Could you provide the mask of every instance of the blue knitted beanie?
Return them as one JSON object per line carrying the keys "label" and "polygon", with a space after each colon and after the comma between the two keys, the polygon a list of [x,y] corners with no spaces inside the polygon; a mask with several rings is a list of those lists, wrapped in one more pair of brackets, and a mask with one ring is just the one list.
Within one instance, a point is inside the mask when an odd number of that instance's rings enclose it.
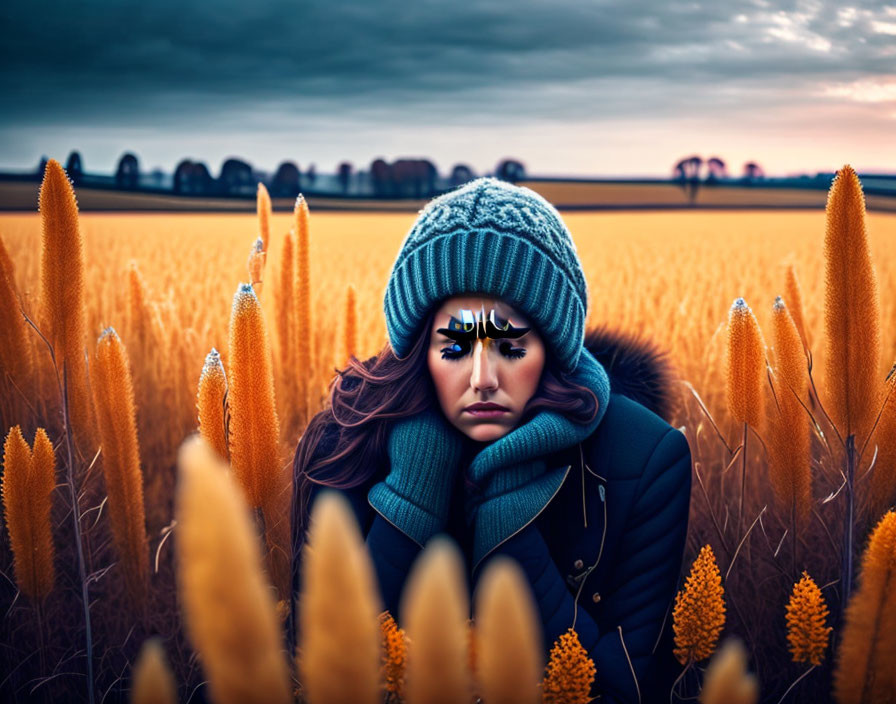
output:
{"label": "blue knitted beanie", "polygon": [[418,216],[404,240],[392,269],[385,292],[384,307],[389,341],[397,357],[407,356],[431,307],[450,296],[478,293],[500,298],[528,316],[566,374],[575,371],[583,347],[587,300],[587,285],[572,237],[556,209],[537,192],[491,177],[481,177],[430,201]]}

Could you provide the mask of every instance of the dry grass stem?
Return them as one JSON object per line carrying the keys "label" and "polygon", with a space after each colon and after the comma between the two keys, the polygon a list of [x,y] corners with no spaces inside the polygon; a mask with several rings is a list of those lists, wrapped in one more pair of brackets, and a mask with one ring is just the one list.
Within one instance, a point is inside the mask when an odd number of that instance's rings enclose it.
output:
{"label": "dry grass stem", "polygon": [[20,427],[16,424],[6,435],[3,452],[2,496],[5,520],[13,555],[13,565],[16,584],[22,593],[38,604],[48,596],[55,584],[55,551],[52,534],[51,515],[52,492],[55,485],[55,454],[44,429],[39,428],[35,435],[33,452],[22,435]]}
{"label": "dry grass stem", "polygon": [[201,436],[195,434],[184,442],[179,453],[175,517],[177,521],[176,554],[178,593],[183,606],[187,633],[198,654],[209,683],[211,700],[223,704],[265,702],[285,704],[290,701],[289,676],[274,600],[263,574],[258,541],[243,494],[232,480],[226,464]]}
{"label": "dry grass stem", "polygon": [[896,682],[893,677],[896,672],[896,512],[888,511],[874,528],[862,558],[858,589],[854,590],[847,606],[834,676],[834,694],[838,704],[862,704],[892,701],[896,694]]}
{"label": "dry grass stem", "polygon": [[802,343],[796,325],[782,299],[777,297],[773,311],[773,321],[776,364],[775,373],[778,387],[777,402],[768,424],[769,475],[776,498],[788,516],[793,510],[801,526],[808,520],[811,507],[812,489],[809,419],[800,400],[805,397],[808,387],[808,377]]}
{"label": "dry grass stem", "polygon": [[743,298],[737,298],[729,311],[728,328],[727,383],[727,397],[729,413],[733,419],[739,423],[745,423],[758,430],[761,422],[762,392],[766,370],[765,353],[765,345],[755,316]]}
{"label": "dry grass stem", "polygon": [[349,283],[346,290],[346,299],[344,323],[343,352],[342,359],[337,362],[337,366],[341,368],[351,356],[357,356],[358,352],[358,332],[357,309],[356,294],[355,287]]}
{"label": "dry grass stem", "polygon": [[301,423],[303,427],[310,418],[312,411],[311,404],[317,401],[312,397],[313,389],[312,378],[314,363],[312,356],[314,340],[312,321],[309,209],[305,198],[300,194],[296,201],[295,210],[297,245],[296,251],[295,286],[296,320],[293,332],[296,352],[296,365],[294,372],[299,380],[299,401]]}
{"label": "dry grass stem", "polygon": [[805,569],[801,579],[795,583],[791,596],[786,608],[787,636],[790,650],[794,662],[804,662],[820,666],[833,628],[825,626],[828,609],[821,591]]}
{"label": "dry grass stem", "polygon": [[16,289],[13,267],[2,238],[0,238],[0,330],[4,331],[0,339],[0,390],[5,398],[12,396],[5,381],[7,374],[23,388],[27,388],[32,382],[32,354],[27,334],[27,325],[20,309],[20,304]]}
{"label": "dry grass stem", "polygon": [[590,692],[595,679],[596,666],[581,644],[575,630],[570,628],[553,644],[542,684],[542,701],[546,704],[587,704],[591,701]]}
{"label": "dry grass stem", "polygon": [[759,690],[757,678],[749,672],[747,666],[747,652],[740,640],[733,637],[727,639],[713,657],[708,665],[699,699],[700,704],[756,704],[759,699]]}
{"label": "dry grass stem", "polygon": [[41,326],[53,346],[57,367],[61,370],[64,363],[68,369],[69,413],[76,446],[83,457],[93,454],[87,450],[94,444],[95,430],[89,392],[85,356],[87,336],[85,300],[85,258],[80,230],[78,209],[73,187],[61,165],[51,158],[47,163],[39,195],[39,207],[43,232],[41,264]]}
{"label": "dry grass stem", "polygon": [[143,643],[137,660],[133,668],[130,704],[177,704],[177,691],[176,684],[165,654],[161,639],[154,636]]}
{"label": "dry grass stem", "polygon": [[676,596],[673,611],[673,625],[675,646],[674,653],[680,663],[698,662],[712,655],[725,621],[724,590],[721,583],[721,577],[712,549],[709,545],[705,545],[694,562],[684,587]]}
{"label": "dry grass stem", "polygon": [[352,511],[345,498],[335,492],[323,492],[312,507],[311,522],[303,552],[302,574],[304,581],[299,602],[299,630],[297,664],[304,695],[309,704],[373,704],[380,701],[382,646],[378,614],[382,612],[373,567]]}
{"label": "dry grass stem", "polygon": [[538,687],[545,666],[538,645],[541,639],[539,620],[530,587],[518,564],[508,559],[497,558],[488,563],[477,589],[475,643],[478,692],[484,700],[493,704],[536,704],[539,698]]}
{"label": "dry grass stem", "polygon": [[110,327],[105,330],[98,341],[91,382],[102,448],[102,464],[108,498],[108,510],[114,541],[121,560],[128,589],[134,599],[142,602],[148,586],[149,558],[144,505],[143,482],[137,433],[135,405],[127,352],[116,331]]}
{"label": "dry grass stem", "polygon": [[229,450],[233,471],[252,508],[260,507],[268,501],[277,487],[280,470],[279,422],[275,406],[274,389],[269,344],[263,313],[258,299],[250,284],[240,284],[233,300],[229,337],[228,401],[230,414],[229,437]]}
{"label": "dry grass stem", "polygon": [[226,373],[217,350],[213,348],[206,357],[199,380],[197,398],[199,431],[224,461],[229,461],[227,417],[227,382]]}
{"label": "dry grass stem", "polygon": [[861,446],[876,412],[874,401],[878,396],[879,385],[877,372],[880,355],[880,315],[877,284],[865,222],[865,203],[861,185],[855,171],[848,165],[839,170],[829,192],[826,211],[826,230],[824,242],[826,363],[825,384],[829,414],[843,436],[856,435],[856,446]]}
{"label": "dry grass stem", "polygon": [[262,251],[268,252],[270,241],[270,225],[272,214],[272,205],[270,196],[264,184],[259,181],[257,189],[257,206],[258,228],[258,236],[263,241]]}
{"label": "dry grass stem", "polygon": [[252,245],[247,262],[247,269],[249,276],[249,280],[255,291],[258,298],[261,299],[263,275],[266,258],[266,252],[264,249],[264,243],[261,237],[258,237]]}
{"label": "dry grass stem", "polygon": [[[463,573],[463,561],[455,544],[447,538],[437,537],[428,543],[426,548],[414,564],[405,586],[400,613],[404,619],[406,632],[410,641],[406,671],[406,703],[411,704],[454,704],[471,701],[472,689],[471,674],[468,667],[467,618],[469,607]],[[477,662],[481,663],[481,653],[477,653]]]}

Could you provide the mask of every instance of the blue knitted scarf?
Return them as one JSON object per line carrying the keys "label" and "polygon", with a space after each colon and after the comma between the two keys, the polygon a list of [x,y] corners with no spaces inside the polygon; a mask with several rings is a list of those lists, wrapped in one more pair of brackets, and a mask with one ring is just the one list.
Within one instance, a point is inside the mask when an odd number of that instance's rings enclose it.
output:
{"label": "blue knitted scarf", "polygon": [[473,523],[473,569],[485,555],[534,519],[559,489],[566,475],[566,468],[548,468],[544,456],[579,443],[591,434],[601,422],[609,400],[610,384],[607,372],[588,349],[583,347],[571,381],[591,389],[597,397],[598,405],[595,417],[587,424],[578,424],[555,411],[541,411],[533,418],[487,446],[474,457],[467,471],[469,478],[480,487],[483,495],[467,499],[467,521]]}

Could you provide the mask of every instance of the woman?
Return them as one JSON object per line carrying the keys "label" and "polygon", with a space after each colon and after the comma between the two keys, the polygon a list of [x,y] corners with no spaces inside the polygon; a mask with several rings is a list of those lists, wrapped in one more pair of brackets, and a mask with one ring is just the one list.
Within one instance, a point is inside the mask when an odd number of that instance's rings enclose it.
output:
{"label": "woman", "polygon": [[[418,217],[401,246],[386,288],[384,306],[390,344],[364,364],[353,358],[331,389],[331,405],[314,417],[298,445],[295,457],[295,553],[298,557],[313,499],[328,487],[341,491],[351,502],[373,560],[385,608],[396,615],[407,572],[427,541],[439,532],[453,536],[464,552],[471,598],[487,561],[500,553],[517,559],[529,580],[541,620],[545,659],[557,637],[572,626],[598,668],[593,694],[611,702],[665,701],[677,672],[672,647],[670,610],[677,586],[687,529],[691,480],[690,452],[684,434],[668,425],[671,374],[667,362],[649,346],[600,330],[585,336],[587,286],[572,238],[555,208],[535,192],[491,178],[481,178],[431,201]],[[300,584],[298,559],[294,564],[294,592]]]}

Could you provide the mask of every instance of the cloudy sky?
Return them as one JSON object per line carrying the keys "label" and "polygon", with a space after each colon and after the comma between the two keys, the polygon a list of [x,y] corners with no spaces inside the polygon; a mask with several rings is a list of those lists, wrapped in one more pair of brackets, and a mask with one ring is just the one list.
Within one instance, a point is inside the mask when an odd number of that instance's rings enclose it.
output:
{"label": "cloudy sky", "polygon": [[184,155],[206,161],[216,175],[223,158],[240,155],[259,169],[272,170],[285,157],[330,173],[343,158],[363,167],[375,158],[430,157],[443,173],[460,161],[485,174],[506,155],[522,159],[531,175],[668,175],[675,160],[691,153],[721,156],[737,174],[746,160],[755,159],[772,175],[835,169],[847,162],[862,171],[896,171],[896,2],[725,0],[487,0],[481,1],[409,0],[139,0],[4,0],[0,9],[0,168],[35,167],[42,154],[64,160],[71,148],[80,149],[87,171],[111,171],[123,149],[135,150],[144,166],[171,170]]}

